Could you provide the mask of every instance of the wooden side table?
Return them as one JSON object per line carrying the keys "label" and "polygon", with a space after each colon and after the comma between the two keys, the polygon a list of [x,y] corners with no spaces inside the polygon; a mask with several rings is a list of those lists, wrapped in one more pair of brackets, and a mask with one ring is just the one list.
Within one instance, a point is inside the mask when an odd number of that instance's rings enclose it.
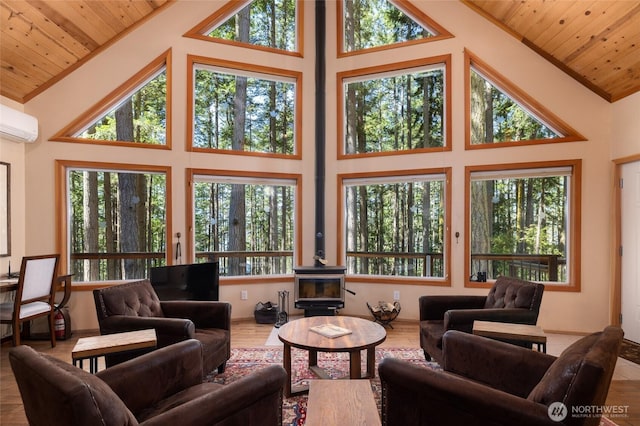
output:
{"label": "wooden side table", "polygon": [[310,385],[305,426],[352,425],[364,425],[371,426],[382,425],[369,380],[311,380]]}
{"label": "wooden side table", "polygon": [[547,338],[542,328],[536,325],[532,325],[484,321],[474,321],[473,328],[473,334],[496,339],[501,340],[521,341],[527,343],[536,344],[539,351],[546,353],[546,346]]}
{"label": "wooden side table", "polygon": [[153,329],[135,331],[88,337],[79,339],[72,351],[72,359],[73,365],[83,368],[83,359],[89,359],[90,373],[95,374],[98,370],[98,358],[108,354],[120,353],[148,348],[153,348],[157,346],[156,333]]}

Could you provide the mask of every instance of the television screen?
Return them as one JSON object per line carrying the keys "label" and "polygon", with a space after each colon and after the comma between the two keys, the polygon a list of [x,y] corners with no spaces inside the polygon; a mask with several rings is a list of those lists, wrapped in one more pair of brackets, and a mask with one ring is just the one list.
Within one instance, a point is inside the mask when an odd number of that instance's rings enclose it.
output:
{"label": "television screen", "polygon": [[150,273],[150,280],[160,300],[164,301],[173,300],[210,300],[217,301],[219,297],[219,277],[218,262],[212,262],[151,268]]}

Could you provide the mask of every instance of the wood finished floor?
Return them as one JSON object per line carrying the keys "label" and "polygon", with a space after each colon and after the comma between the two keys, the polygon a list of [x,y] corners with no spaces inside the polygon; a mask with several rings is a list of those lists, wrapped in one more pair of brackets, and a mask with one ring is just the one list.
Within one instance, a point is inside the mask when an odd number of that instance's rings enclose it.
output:
{"label": "wood finished floor", "polygon": [[[24,412],[20,395],[8,361],[8,352],[11,347],[11,341],[3,343],[0,349],[0,426],[23,426],[28,425]],[[628,406],[627,417],[613,419],[620,426],[636,425],[640,426],[640,380],[613,380],[607,400],[607,405]],[[272,329],[272,325],[257,324],[252,320],[233,321],[232,328],[232,347],[241,348],[263,346]],[[393,324],[394,329],[387,329],[387,338],[381,346],[390,347],[419,347],[418,330],[417,322],[407,321],[398,321]],[[51,348],[48,340],[37,341],[33,340],[23,342],[42,352],[47,353],[71,363],[71,352],[78,338],[92,335],[87,333],[75,333],[71,339],[58,342],[56,348]]]}

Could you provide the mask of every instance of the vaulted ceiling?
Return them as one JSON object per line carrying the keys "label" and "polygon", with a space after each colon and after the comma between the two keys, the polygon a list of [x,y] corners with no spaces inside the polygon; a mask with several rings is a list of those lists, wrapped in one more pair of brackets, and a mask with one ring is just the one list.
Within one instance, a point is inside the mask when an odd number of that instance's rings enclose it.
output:
{"label": "vaulted ceiling", "polygon": [[[613,102],[640,90],[640,1],[618,0],[614,1],[598,0],[565,1],[543,0],[462,0],[465,4],[515,37],[606,100]],[[0,94],[16,101],[23,103],[40,93],[174,0],[148,0],[142,1],[120,0],[82,0],[64,1],[30,0],[0,0]]]}

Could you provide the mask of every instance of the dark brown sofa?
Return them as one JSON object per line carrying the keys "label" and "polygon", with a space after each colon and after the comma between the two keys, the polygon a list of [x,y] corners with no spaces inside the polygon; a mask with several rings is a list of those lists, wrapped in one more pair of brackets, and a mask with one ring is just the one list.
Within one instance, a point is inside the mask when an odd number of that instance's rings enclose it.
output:
{"label": "dark brown sofa", "polygon": [[382,386],[382,425],[455,425],[467,426],[480,425],[599,425],[600,415],[584,416],[584,410],[604,406],[624,333],[617,327],[608,327],[601,331],[582,338],[570,346],[558,357],[486,338],[457,331],[450,331],[444,334],[443,371],[433,370],[391,358],[385,358],[378,367]]}
{"label": "dark brown sofa", "polygon": [[33,426],[77,426],[174,425],[264,425],[281,426],[283,389],[287,375],[282,366],[274,365],[256,371],[227,385],[202,382],[202,346],[195,340],[191,339],[149,353],[92,375],[61,360],[38,352],[26,345],[10,349],[9,358],[21,395],[29,424]]}
{"label": "dark brown sofa", "polygon": [[544,289],[544,284],[531,282],[509,277],[498,277],[487,296],[465,295],[439,295],[423,296],[419,297],[420,344],[425,354],[426,359],[441,362],[442,358],[442,337],[447,330],[456,330],[471,333],[475,320],[515,323],[536,325]]}
{"label": "dark brown sofa", "polygon": [[[101,334],[110,334],[145,329],[156,329],[157,347],[161,348],[184,340],[193,338],[201,342],[203,349],[203,367],[205,375],[217,368],[222,373],[230,356],[231,306],[228,302],[200,301],[160,301],[155,291],[148,280],[141,280],[120,285],[97,289],[93,292],[98,321]],[[106,356],[106,363],[108,367],[130,359],[140,354],[118,354]]]}

